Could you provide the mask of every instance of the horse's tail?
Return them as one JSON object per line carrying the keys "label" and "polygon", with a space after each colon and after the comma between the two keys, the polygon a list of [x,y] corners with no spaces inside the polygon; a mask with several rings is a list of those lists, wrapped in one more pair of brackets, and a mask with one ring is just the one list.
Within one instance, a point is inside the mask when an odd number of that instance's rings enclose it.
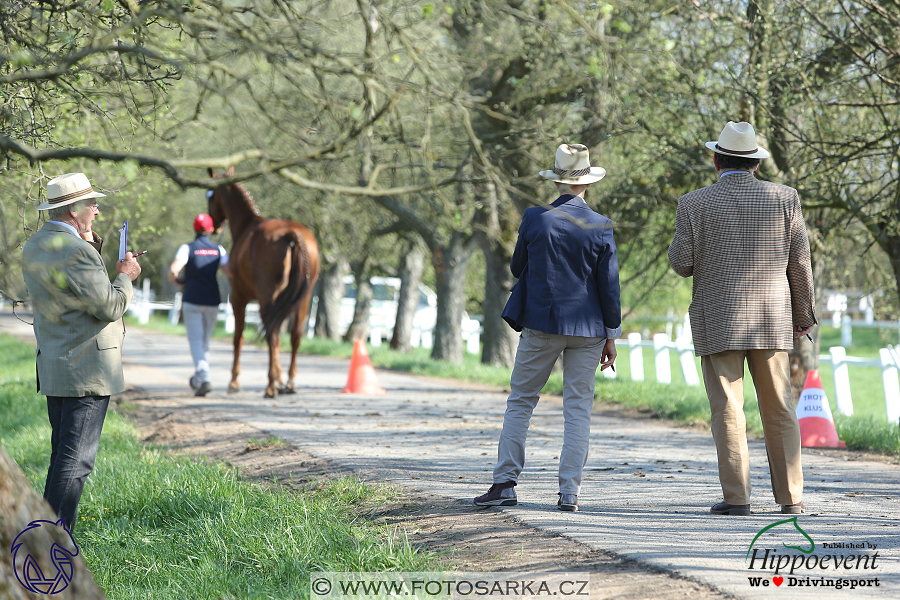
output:
{"label": "horse's tail", "polygon": [[300,234],[291,230],[279,240],[287,246],[287,252],[290,253],[288,279],[287,285],[260,316],[265,334],[267,339],[278,332],[284,320],[294,314],[303,298],[309,292],[311,263],[309,253],[305,242]]}

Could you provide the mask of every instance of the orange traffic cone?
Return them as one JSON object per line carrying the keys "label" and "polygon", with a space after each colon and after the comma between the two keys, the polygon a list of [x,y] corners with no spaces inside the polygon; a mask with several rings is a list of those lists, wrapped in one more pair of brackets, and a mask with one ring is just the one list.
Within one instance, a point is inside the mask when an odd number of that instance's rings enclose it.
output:
{"label": "orange traffic cone", "polygon": [[370,395],[381,395],[386,394],[386,390],[382,388],[379,383],[373,366],[366,350],[365,344],[363,340],[355,340],[348,377],[347,384],[341,393],[346,393]]}
{"label": "orange traffic cone", "polygon": [[796,410],[800,428],[802,447],[846,447],[845,442],[840,440],[836,431],[832,414],[820,377],[818,370],[809,370]]}

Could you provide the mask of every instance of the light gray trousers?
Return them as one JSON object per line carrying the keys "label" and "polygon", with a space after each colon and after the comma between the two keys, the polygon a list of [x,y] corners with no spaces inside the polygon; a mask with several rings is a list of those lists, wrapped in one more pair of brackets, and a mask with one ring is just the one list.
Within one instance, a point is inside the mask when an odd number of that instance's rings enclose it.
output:
{"label": "light gray trousers", "polygon": [[195,373],[191,378],[192,384],[196,387],[205,382],[210,381],[208,356],[210,339],[215,326],[218,312],[218,306],[199,305],[186,302],[182,304],[183,316],[192,357],[195,367]]}
{"label": "light gray trousers", "polygon": [[559,491],[564,494],[579,494],[583,469],[588,457],[591,412],[594,396],[596,370],[600,361],[606,338],[557,335],[524,329],[520,337],[503,426],[498,446],[498,461],[493,474],[494,483],[517,481],[525,463],[525,444],[531,416],[540,398],[540,391],[546,383],[558,357],[562,354],[564,375],[563,401],[564,405],[564,436],[559,462]]}

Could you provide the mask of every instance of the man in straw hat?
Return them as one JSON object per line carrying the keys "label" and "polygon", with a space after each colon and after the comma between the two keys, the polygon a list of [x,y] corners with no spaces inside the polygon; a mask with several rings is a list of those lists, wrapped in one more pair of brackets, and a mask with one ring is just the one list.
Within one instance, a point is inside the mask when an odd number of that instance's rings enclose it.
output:
{"label": "man in straw hat", "polygon": [[142,270],[130,252],[116,264],[117,276],[111,284],[101,254],[87,240],[96,240],[91,226],[99,210],[96,199],[106,195],[94,190],[84,173],[71,173],[52,179],[47,186],[47,200],[37,208],[47,213],[48,221],[26,243],[23,250],[23,274],[34,311],[34,331],[37,342],[37,390],[46,396],[51,429],[51,454],[44,497],[70,530],[74,529],[78,506],[86,478],[93,468],[110,396],[125,390],[121,359],[124,325],[121,320],[133,295],[132,283]]}
{"label": "man in straw hat", "polygon": [[591,210],[584,200],[585,190],[605,176],[605,169],[590,166],[588,147],[580,144],[562,144],[557,150],[553,170],[539,172],[541,176],[555,183],[560,196],[549,205],[532,207],[525,210],[510,268],[517,281],[502,315],[509,325],[521,334],[510,384],[511,388],[498,447],[498,460],[493,473],[493,484],[487,493],[473,500],[477,506],[511,506],[517,503],[515,488],[525,460],[525,442],[531,416],[556,361],[562,354],[564,375],[564,438],[559,460],[559,498],[556,506],[563,511],[577,511],[583,469],[587,459],[596,370],[601,363],[601,370],[613,367],[616,352],[614,340],[622,334],[617,255],[611,220]]}
{"label": "man in straw hat", "polygon": [[793,407],[788,354],[796,337],[807,335],[815,323],[813,283],[808,239],[797,190],[789,187],[756,179],[753,173],[769,152],[758,146],[755,132],[749,122],[727,123],[717,142],[707,142],[718,177],[717,183],[684,195],[678,203],[675,236],[668,250],[671,267],[682,277],[693,276],[693,298],[690,315],[695,351],[701,358],[704,381],[711,407],[711,427],[717,449],[720,480],[725,500],[711,507],[713,515],[750,515],[751,485],[743,406],[743,380],[745,360],[752,376],[762,419],[774,498],[785,515],[804,511],[799,425]]}

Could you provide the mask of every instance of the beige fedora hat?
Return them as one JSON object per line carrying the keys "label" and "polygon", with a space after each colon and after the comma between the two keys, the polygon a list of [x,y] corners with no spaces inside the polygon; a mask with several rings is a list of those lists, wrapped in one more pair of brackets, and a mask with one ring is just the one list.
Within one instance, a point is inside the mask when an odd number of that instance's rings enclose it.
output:
{"label": "beige fedora hat", "polygon": [[588,148],[581,144],[561,144],[556,151],[554,168],[547,171],[541,171],[539,175],[552,181],[572,185],[589,184],[601,180],[606,174],[606,170],[601,167],[591,167]]}
{"label": "beige fedora hat", "polygon": [[768,158],[769,154],[766,150],[758,146],[755,130],[750,123],[729,121],[721,133],[718,140],[714,142],[707,142],[706,147],[716,153],[739,157],[761,159]]}
{"label": "beige fedora hat", "polygon": [[47,201],[37,207],[39,211],[67,205],[83,199],[105,197],[105,194],[94,191],[87,177],[82,173],[68,173],[52,179],[47,183]]}

